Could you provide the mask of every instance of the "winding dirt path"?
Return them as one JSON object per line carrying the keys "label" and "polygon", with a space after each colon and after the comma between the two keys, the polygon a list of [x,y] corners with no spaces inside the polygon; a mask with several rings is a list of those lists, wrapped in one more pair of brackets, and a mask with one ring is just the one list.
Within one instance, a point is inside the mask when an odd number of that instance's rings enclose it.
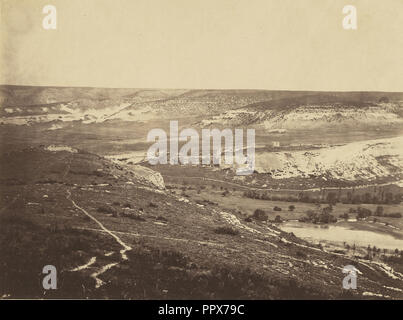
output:
{"label": "winding dirt path", "polygon": [[[123,240],[110,230],[108,229],[98,220],[84,209],[76,204],[76,203],[71,197],[71,191],[67,189],[67,194],[68,194],[66,198],[71,201],[73,205],[87,216],[96,223],[98,224],[101,230],[113,237],[119,245],[120,244],[123,248],[119,252],[121,256],[122,260],[128,260],[126,252],[132,249],[131,247],[126,244]],[[98,288],[105,283],[98,277],[102,274],[111,268],[119,264],[119,262],[115,262],[106,265],[91,275],[91,277],[95,279],[96,283],[96,288]],[[78,271],[87,268],[95,262],[94,256],[90,261],[90,262],[82,266],[79,266],[71,271]]]}

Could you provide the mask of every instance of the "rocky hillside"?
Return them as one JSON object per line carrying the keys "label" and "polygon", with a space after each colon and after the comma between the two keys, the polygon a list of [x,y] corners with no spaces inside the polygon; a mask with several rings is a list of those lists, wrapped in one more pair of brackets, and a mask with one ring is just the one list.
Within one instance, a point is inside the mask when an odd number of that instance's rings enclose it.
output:
{"label": "rocky hillside", "polygon": [[221,124],[232,126],[247,125],[261,125],[264,129],[279,128],[292,128],[298,125],[305,126],[360,121],[364,123],[379,122],[400,122],[403,93],[372,93],[360,92],[346,93],[252,90],[205,90],[121,89],[45,87],[0,86],[0,123],[21,125],[42,122],[54,122],[54,129],[58,129],[61,122],[80,121],[84,123],[104,122],[109,120],[140,121],[156,119],[179,119],[185,117],[204,117],[202,125]]}
{"label": "rocky hillside", "polygon": [[403,177],[403,135],[395,138],[373,140],[349,143],[344,145],[334,146],[316,149],[288,152],[284,151],[274,152],[262,152],[257,154],[256,159],[256,171],[270,173],[272,177],[276,179],[295,178],[300,177],[302,178],[319,177],[326,179],[354,181],[358,180],[367,181],[372,181],[379,178],[389,178],[395,181],[400,181]]}
{"label": "rocky hillside", "polygon": [[[0,298],[121,298],[144,299],[152,298],[189,299],[215,299],[336,298],[402,298],[403,286],[403,271],[382,263],[348,257],[338,253],[328,252],[278,229],[274,225],[256,220],[245,222],[237,212],[224,211],[212,203],[199,204],[166,190],[160,190],[136,177],[130,170],[101,157],[65,146],[19,149],[1,155],[0,190],[1,199],[0,224],[0,251],[2,257],[0,267]],[[58,289],[47,293],[41,288],[38,276],[42,267],[48,264],[56,265],[58,272]],[[345,274],[341,271],[345,265],[355,265],[359,279],[359,288],[353,292],[345,292],[340,287]]]}
{"label": "rocky hillside", "polygon": [[236,127],[253,126],[261,129],[266,132],[277,129],[291,130],[296,129],[309,129],[313,130],[319,128],[356,127],[386,126],[390,125],[401,126],[403,121],[403,100],[389,101],[389,99],[381,97],[378,101],[343,101],[342,97],[332,97],[325,99],[320,96],[315,96],[308,99],[304,98],[298,99],[285,99],[249,105],[235,110],[230,110],[206,119],[201,122],[201,126],[209,126],[220,125],[232,127]]}

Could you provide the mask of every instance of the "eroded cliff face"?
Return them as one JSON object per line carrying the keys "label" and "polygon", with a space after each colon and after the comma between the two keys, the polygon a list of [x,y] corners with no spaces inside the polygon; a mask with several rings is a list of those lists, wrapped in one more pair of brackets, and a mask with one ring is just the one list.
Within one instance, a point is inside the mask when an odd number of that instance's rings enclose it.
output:
{"label": "eroded cliff face", "polygon": [[259,172],[271,172],[273,178],[279,179],[297,177],[323,176],[335,179],[340,179],[352,181],[361,179],[370,181],[380,177],[398,177],[402,175],[403,159],[403,136],[392,138],[371,140],[349,143],[344,145],[330,146],[314,150],[305,150],[290,152],[264,152],[256,155],[256,170]]}
{"label": "eroded cliff face", "polygon": [[133,172],[135,178],[141,182],[145,182],[159,189],[165,189],[164,179],[160,173],[153,170],[149,168],[141,166],[142,165],[130,165],[129,168],[130,171]]}
{"label": "eroded cliff face", "polygon": [[252,107],[248,107],[227,111],[206,119],[201,122],[201,126],[208,126],[216,124],[221,124],[231,126],[238,126],[249,125],[260,127],[265,130],[280,129],[288,130],[293,129],[328,127],[355,126],[359,125],[366,126],[392,124],[402,124],[403,120],[401,116],[401,106],[397,103],[379,103],[367,104],[363,106],[356,106],[355,104],[333,103],[335,104],[322,104],[286,106],[282,109],[267,109]]}

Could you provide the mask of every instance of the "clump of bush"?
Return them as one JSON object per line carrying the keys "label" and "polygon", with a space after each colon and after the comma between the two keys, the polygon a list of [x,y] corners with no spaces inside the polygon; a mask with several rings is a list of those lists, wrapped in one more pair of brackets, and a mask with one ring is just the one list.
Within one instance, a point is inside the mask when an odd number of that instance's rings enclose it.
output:
{"label": "clump of bush", "polygon": [[113,208],[107,205],[102,205],[104,206],[101,206],[97,208],[97,212],[101,213],[110,214],[116,214],[116,210]]}
{"label": "clump of bush", "polygon": [[282,209],[280,207],[276,206],[272,209],[275,211],[282,211]]}
{"label": "clump of bush", "polygon": [[297,257],[306,259],[308,257],[306,253],[302,251],[298,250],[297,249],[296,254]]}
{"label": "clump of bush", "polygon": [[349,212],[352,213],[357,213],[357,219],[364,219],[370,216],[382,217],[397,218],[401,218],[403,214],[399,213],[384,213],[384,208],[381,206],[377,206],[376,210],[372,213],[373,212],[369,209],[361,207],[357,207],[357,209],[351,208],[350,208]]}
{"label": "clump of bush", "polygon": [[166,218],[162,216],[159,216],[155,219],[157,220],[166,222],[169,220],[167,219]]}
{"label": "clump of bush", "polygon": [[391,213],[389,214],[385,214],[385,217],[397,218],[401,218],[402,216],[402,214],[400,213]]}
{"label": "clump of bush", "polygon": [[328,208],[323,208],[321,212],[311,210],[307,210],[306,215],[306,217],[302,217],[302,218],[298,220],[301,222],[310,222],[315,224],[319,223],[320,224],[325,224],[337,222],[337,218],[330,214]]}
{"label": "clump of bush", "polygon": [[295,206],[294,205],[290,205],[288,208],[289,211],[294,211],[295,210]]}
{"label": "clump of bush", "polygon": [[149,205],[149,207],[156,208],[158,207],[158,205],[152,202],[150,202]]}
{"label": "clump of bush", "polygon": [[357,219],[364,219],[372,215],[372,214],[371,210],[366,208],[358,207],[357,210]]}
{"label": "clump of bush", "polygon": [[349,218],[349,214],[348,213],[344,213],[344,214],[339,215],[340,218],[346,220],[350,219]]}
{"label": "clump of bush", "polygon": [[221,226],[223,227],[218,227],[215,229],[214,230],[215,233],[220,234],[225,234],[235,236],[235,235],[239,235],[239,231],[228,226]]}
{"label": "clump of bush", "polygon": [[268,217],[267,213],[264,210],[260,209],[256,209],[254,212],[253,217],[254,219],[262,221],[267,221]]}

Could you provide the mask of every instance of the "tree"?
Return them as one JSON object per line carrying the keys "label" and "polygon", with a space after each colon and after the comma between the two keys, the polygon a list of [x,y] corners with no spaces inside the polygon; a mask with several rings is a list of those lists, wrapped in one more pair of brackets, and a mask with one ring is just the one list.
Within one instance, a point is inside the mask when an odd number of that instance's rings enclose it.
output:
{"label": "tree", "polygon": [[376,216],[383,216],[383,212],[384,210],[382,206],[377,206],[375,213]]}
{"label": "tree", "polygon": [[361,199],[360,195],[355,195],[352,200],[352,203],[356,204],[360,204],[361,203]]}
{"label": "tree", "polygon": [[347,213],[343,213],[345,214],[340,215],[340,219],[341,218],[345,220],[348,220],[349,218],[349,214]]}
{"label": "tree", "polygon": [[254,212],[253,217],[257,220],[263,221],[267,221],[268,217],[267,213],[261,209],[256,209]]}
{"label": "tree", "polygon": [[330,214],[333,210],[333,208],[331,204],[330,205],[322,209],[322,213],[326,214]]}
{"label": "tree", "polygon": [[336,199],[336,193],[333,192],[329,192],[327,195],[327,203],[331,204],[329,205],[333,204],[336,204],[337,200]]}
{"label": "tree", "polygon": [[369,216],[371,216],[372,213],[371,210],[367,209],[368,208],[358,207],[357,210],[358,214],[357,215],[357,219],[363,219]]}
{"label": "tree", "polygon": [[391,192],[387,192],[389,193],[386,193],[385,198],[385,203],[388,204],[393,204],[394,200],[392,199],[394,198],[392,193]]}
{"label": "tree", "polygon": [[370,203],[372,202],[372,198],[371,194],[367,192],[367,193],[364,194],[363,199],[363,203]]}

